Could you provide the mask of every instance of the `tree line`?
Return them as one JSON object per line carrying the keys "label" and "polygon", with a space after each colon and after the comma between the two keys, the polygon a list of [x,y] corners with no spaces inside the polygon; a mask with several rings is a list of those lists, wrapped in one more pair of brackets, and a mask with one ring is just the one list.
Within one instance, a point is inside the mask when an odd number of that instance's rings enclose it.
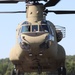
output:
{"label": "tree line", "polygon": [[[11,75],[11,70],[13,69],[13,65],[12,62],[9,62],[11,61],[7,58],[3,59],[0,59],[0,75]],[[72,56],[68,55],[70,56],[66,56],[66,63],[67,75],[75,75],[75,55]],[[25,73],[25,75],[37,75],[37,73]],[[41,75],[48,75],[48,73],[44,72],[46,73],[42,73]],[[49,73],[49,75],[50,75],[50,74]]]}

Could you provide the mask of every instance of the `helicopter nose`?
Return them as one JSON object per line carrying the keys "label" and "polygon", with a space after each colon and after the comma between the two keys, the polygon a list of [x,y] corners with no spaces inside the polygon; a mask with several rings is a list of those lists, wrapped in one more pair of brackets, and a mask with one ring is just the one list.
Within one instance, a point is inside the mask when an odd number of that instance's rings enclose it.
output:
{"label": "helicopter nose", "polygon": [[[20,39],[20,44],[21,48],[27,50],[31,50],[29,49],[35,47],[36,49],[45,39],[45,37],[49,34],[47,33],[44,34],[41,34],[37,36],[32,36],[24,34],[23,33],[20,37],[21,41]],[[37,34],[38,34],[38,33],[37,32]],[[34,46],[34,45],[35,45],[36,46]]]}

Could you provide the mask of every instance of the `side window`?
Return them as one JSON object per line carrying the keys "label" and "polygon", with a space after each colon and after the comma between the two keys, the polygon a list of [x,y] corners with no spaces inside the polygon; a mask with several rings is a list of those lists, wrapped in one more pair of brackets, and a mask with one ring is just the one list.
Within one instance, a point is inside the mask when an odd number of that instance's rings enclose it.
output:
{"label": "side window", "polygon": [[54,32],[51,26],[50,25],[50,30],[52,35],[54,35]]}
{"label": "side window", "polygon": [[18,31],[18,35],[19,35],[21,31],[21,27]]}
{"label": "side window", "polygon": [[52,34],[54,37],[54,32],[52,26],[48,23],[47,22],[48,26],[47,24],[50,34]]}
{"label": "side window", "polygon": [[47,26],[48,25],[40,25],[39,28],[40,32],[41,31],[49,32],[49,30]]}

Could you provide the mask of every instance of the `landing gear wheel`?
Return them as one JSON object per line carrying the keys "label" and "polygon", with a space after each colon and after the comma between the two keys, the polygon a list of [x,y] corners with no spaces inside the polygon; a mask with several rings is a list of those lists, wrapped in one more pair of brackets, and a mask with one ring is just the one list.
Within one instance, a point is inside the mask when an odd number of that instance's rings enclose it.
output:
{"label": "landing gear wheel", "polygon": [[16,75],[20,75],[20,71],[18,69],[16,72]]}
{"label": "landing gear wheel", "polygon": [[16,71],[14,69],[11,71],[11,75],[16,75]]}
{"label": "landing gear wheel", "polygon": [[60,67],[58,70],[58,75],[66,75],[66,68],[64,67]]}
{"label": "landing gear wheel", "polygon": [[21,73],[21,75],[24,75],[24,73]]}
{"label": "landing gear wheel", "polygon": [[42,73],[42,69],[41,66],[38,66],[38,74],[41,74]]}
{"label": "landing gear wheel", "polygon": [[63,67],[62,75],[66,75],[66,69],[67,68]]}
{"label": "landing gear wheel", "polygon": [[25,74],[19,71],[21,70],[17,70],[16,73],[16,75],[23,75]]}

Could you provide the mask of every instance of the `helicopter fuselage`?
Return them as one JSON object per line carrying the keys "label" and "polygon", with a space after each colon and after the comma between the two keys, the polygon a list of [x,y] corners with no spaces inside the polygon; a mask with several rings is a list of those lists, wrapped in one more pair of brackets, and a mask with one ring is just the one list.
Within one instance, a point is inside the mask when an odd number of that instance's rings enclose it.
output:
{"label": "helicopter fuselage", "polygon": [[[27,15],[26,14],[27,20],[28,21],[25,21],[19,24],[16,30],[16,44],[12,49],[10,53],[10,60],[12,61],[16,68],[17,69],[24,72],[36,72],[37,70],[37,69],[41,71],[41,70],[44,71],[52,71],[56,70],[62,66],[65,66],[65,53],[64,48],[60,45],[58,43],[57,38],[56,29],[54,25],[54,24],[49,21],[46,20],[45,17],[43,10],[44,12],[44,8],[42,4],[33,4],[31,5],[27,5],[26,9]],[[60,41],[62,39],[62,35],[60,40],[60,38],[59,37]]]}
{"label": "helicopter fuselage", "polygon": [[[52,33],[47,31],[40,31],[36,30],[38,31],[28,32],[22,32],[23,27],[22,29],[22,27],[26,25],[22,25],[23,23],[19,25],[18,26],[16,35],[17,37],[16,41],[17,39],[16,45],[12,48],[10,56],[10,60],[15,64],[16,68],[22,70],[20,71],[29,72],[35,72],[37,69],[39,65],[41,69],[42,67],[42,71],[51,71],[55,70],[62,65],[64,65],[65,57],[65,53],[63,47],[57,44],[56,33],[56,32],[55,28],[53,24],[49,22],[49,23],[53,30]],[[38,25],[36,26],[40,27],[40,25]],[[39,28],[37,29],[41,30]],[[31,26],[33,26],[32,24]]]}

